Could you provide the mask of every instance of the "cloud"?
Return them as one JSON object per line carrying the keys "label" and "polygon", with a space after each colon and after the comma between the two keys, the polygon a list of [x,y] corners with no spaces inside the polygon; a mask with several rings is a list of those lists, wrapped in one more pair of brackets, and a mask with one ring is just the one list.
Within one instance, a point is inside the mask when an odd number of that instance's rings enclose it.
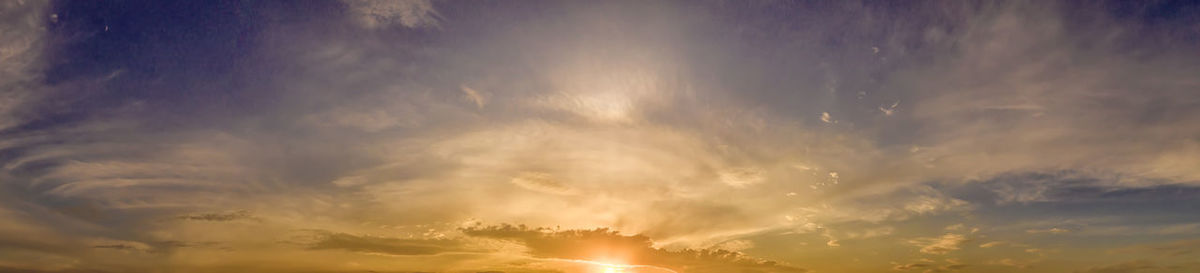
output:
{"label": "cloud", "polygon": [[[622,3],[588,1],[501,5],[472,5],[450,1],[374,1],[310,2],[290,6],[261,1],[235,7],[166,1],[135,5],[14,1],[0,5],[0,178],[1,209],[0,238],[6,246],[0,264],[69,264],[81,268],[103,267],[154,253],[116,250],[141,243],[156,251],[177,243],[218,245],[175,250],[163,265],[257,261],[265,267],[327,262],[331,272],[411,267],[413,271],[532,268],[547,262],[478,251],[467,242],[407,241],[430,230],[453,237],[453,224],[469,219],[577,229],[604,226],[654,239],[630,245],[663,265],[698,264],[705,270],[754,267],[743,263],[709,264],[695,256],[751,260],[728,249],[764,253],[820,271],[837,271],[845,263],[886,271],[887,258],[857,255],[908,244],[927,254],[954,254],[973,235],[1020,243],[1030,236],[1068,230],[1075,236],[1060,236],[1066,253],[1085,236],[1148,236],[1193,234],[1200,150],[1193,41],[1191,9],[1162,3],[960,2],[883,5],[855,3],[694,2]],[[276,234],[309,227],[329,230],[304,247],[325,243],[318,251],[273,246]],[[952,215],[987,230],[924,238],[911,226],[941,228]],[[1086,217],[1110,219],[1059,225],[1055,221]],[[89,238],[118,238],[120,243],[92,243]],[[1187,245],[1161,252],[1192,254]],[[748,261],[763,271],[784,269]],[[667,251],[686,247],[728,250]]]}
{"label": "cloud", "polygon": [[1131,273],[1160,268],[1149,261],[1143,260],[1135,260],[1111,265],[1094,267],[1088,269],[1073,271],[1079,273]]}
{"label": "cloud", "polygon": [[204,221],[223,222],[241,220],[252,220],[257,219],[248,211],[242,210],[224,213],[207,213],[193,214],[178,216],[176,219],[196,221]]}
{"label": "cloud", "polygon": [[908,264],[897,264],[891,268],[893,269],[891,270],[902,271],[918,270],[925,269],[921,272],[929,273],[944,272],[956,272],[961,270],[969,266],[965,264],[961,264],[953,263],[944,265],[940,265],[924,263],[910,263]]}
{"label": "cloud", "polygon": [[951,264],[939,268],[940,270],[947,271],[955,271],[963,269],[969,266],[965,264]]}
{"label": "cloud", "polygon": [[1070,233],[1071,231],[1067,229],[1065,229],[1054,227],[1055,228],[1041,229],[1032,229],[1026,230],[1026,233],[1033,234],[1059,234]]}
{"label": "cloud", "polygon": [[943,272],[956,272],[969,266],[961,262],[957,259],[948,258],[944,260],[944,263],[939,263],[933,259],[923,258],[916,262],[904,264],[900,264],[893,262],[892,270],[899,271],[910,271],[915,269],[919,270],[923,268],[922,272],[928,273]]}
{"label": "cloud", "polygon": [[449,239],[406,239],[356,235],[323,231],[313,231],[312,242],[307,243],[309,250],[340,250],[356,252],[392,255],[432,255],[451,252],[458,252],[473,251],[465,247],[462,242]]}
{"label": "cloud", "polygon": [[1024,252],[1044,257],[1051,253],[1057,253],[1062,251],[1055,249],[1028,248],[1030,249],[1025,249]]}
{"label": "cloud", "polygon": [[966,236],[959,234],[948,233],[938,237],[928,237],[912,239],[907,242],[920,248],[920,252],[930,254],[944,254],[961,249],[961,246],[970,241]]}
{"label": "cloud", "polygon": [[921,217],[949,213],[970,211],[975,207],[970,202],[957,198],[952,194],[931,185],[914,185],[914,186],[881,193],[864,194],[845,199],[835,205],[812,208],[810,210],[818,211],[826,221],[838,222],[847,221],[865,221],[875,223],[889,221],[899,221]]}
{"label": "cloud", "polygon": [[142,250],[135,246],[129,245],[119,244],[116,244],[112,245],[99,245],[93,246],[93,248],[104,249],[125,250]]}
{"label": "cloud", "polygon": [[736,252],[740,252],[752,248],[756,245],[752,241],[746,240],[733,240],[725,242],[713,246],[713,248],[719,249]]}
{"label": "cloud", "polygon": [[1009,245],[1009,243],[1001,241],[991,241],[993,242],[989,242],[979,245],[980,248],[989,248],[1002,246]]}
{"label": "cloud", "polygon": [[181,241],[170,240],[166,241],[162,241],[156,242],[150,244],[156,249],[168,250],[172,249],[187,248],[198,248],[219,247],[220,243],[218,242],[207,241],[197,242],[189,242]]}
{"label": "cloud", "polygon": [[825,123],[837,123],[837,121],[833,119],[829,113],[827,112],[822,112],[820,118],[821,121]]}
{"label": "cloud", "polygon": [[878,109],[886,116],[890,116],[894,114],[897,110],[897,106],[899,105],[899,101],[898,101],[886,107],[882,106],[881,105]]}
{"label": "cloud", "polygon": [[12,267],[0,266],[0,272],[9,273],[101,273],[112,272],[110,271],[97,270],[83,269],[73,269],[51,270],[44,270],[24,268],[18,268]]}
{"label": "cloud", "polygon": [[461,229],[465,234],[475,237],[517,241],[529,249],[529,254],[535,257],[563,259],[600,261],[619,261],[625,264],[636,265],[646,265],[665,268],[681,272],[719,272],[742,271],[765,272],[808,272],[807,270],[775,262],[750,257],[738,252],[718,249],[693,250],[687,249],[674,251],[654,248],[650,239],[640,235],[626,236],[607,229],[581,230],[556,230],[541,228],[532,229],[521,226],[499,225],[501,226],[474,226]]}
{"label": "cloud", "polygon": [[26,109],[37,100],[39,91],[45,92],[39,83],[41,77],[37,74],[39,58],[43,56],[42,48],[46,41],[41,23],[46,21],[48,3],[38,2],[12,2],[0,6],[0,17],[9,18],[0,23],[0,35],[7,37],[0,44],[0,132],[26,122],[28,117],[38,113],[31,113]]}
{"label": "cloud", "polygon": [[1177,256],[1190,255],[1200,253],[1200,239],[1182,239],[1184,240],[1179,240],[1162,243],[1152,244],[1144,244],[1117,249],[1115,252],[1128,253],[1138,253],[1147,252],[1147,251],[1169,256]]}
{"label": "cloud", "polygon": [[929,195],[925,195],[921,196],[918,196],[904,205],[905,210],[918,214],[928,214],[942,211],[959,209],[968,206],[967,202],[959,199],[949,198],[943,196]]}
{"label": "cloud", "polygon": [[487,102],[487,98],[480,92],[465,85],[460,85],[460,88],[464,94],[467,99],[475,104],[478,108],[482,108]]}
{"label": "cloud", "polygon": [[557,181],[548,173],[536,172],[522,172],[510,180],[511,183],[526,189],[546,193],[562,195],[573,195],[578,193],[575,190]]}
{"label": "cloud", "polygon": [[634,99],[629,94],[615,93],[555,93],[535,100],[533,104],[539,107],[571,113],[590,121],[600,123],[613,123],[617,124],[635,122],[638,114]]}
{"label": "cloud", "polygon": [[[938,132],[921,137],[954,154],[945,154],[941,166],[968,172],[989,173],[1053,166],[1087,167],[1164,179],[1195,181],[1197,173],[1179,168],[1176,162],[1193,162],[1194,158],[1177,156],[1179,152],[1192,150],[1196,142],[1183,136],[1194,134],[1197,128],[1177,122],[1191,122],[1159,115],[1166,113],[1190,115],[1194,113],[1196,98],[1187,98],[1184,90],[1196,82],[1179,78],[1168,69],[1143,70],[1134,67],[1148,67],[1160,64],[1184,70],[1194,69],[1195,65],[1169,61],[1183,53],[1172,50],[1163,51],[1149,59],[1124,54],[1107,37],[1134,41],[1152,36],[1170,40],[1169,35],[1159,32],[1134,33],[1129,31],[1145,27],[1122,19],[1108,17],[1101,6],[1080,7],[1058,3],[1046,3],[1037,5],[1011,5],[986,11],[992,16],[972,16],[966,35],[953,40],[962,59],[946,60],[920,77],[908,78],[922,106],[909,112],[921,124]],[[1069,8],[1084,8],[1091,14],[1102,14],[1103,19],[1080,25],[1076,18],[1050,15]],[[1102,26],[1106,29],[1085,37],[1067,37],[1060,34]],[[1110,56],[1102,61],[1076,63],[1068,61],[1092,56]],[[970,166],[954,163],[987,159],[987,166]],[[1096,47],[1060,44],[1068,41],[1075,43],[1096,42],[1107,46]],[[1130,98],[1129,103],[1113,103],[1112,98]],[[1114,126],[1133,129],[1125,133],[1111,130]],[[1031,75],[1057,75],[1061,77],[1036,78]],[[973,80],[945,82],[936,78]],[[1149,97],[1139,90],[1157,90]],[[1036,30],[1025,28],[1032,25],[1045,26]],[[1106,156],[1117,153],[1126,155],[1118,157]],[[1034,154],[1044,155],[1040,157],[1025,157]]]}
{"label": "cloud", "polygon": [[1001,174],[981,181],[976,186],[992,191],[996,196],[995,203],[1074,202],[1099,202],[1110,201],[1133,202],[1148,202],[1189,199],[1200,195],[1200,190],[1192,185],[1169,183],[1165,181],[1134,176],[1092,171],[1069,170],[1010,173]]}
{"label": "cloud", "polygon": [[1003,258],[1001,259],[988,261],[986,264],[993,265],[997,265],[1006,266],[1024,269],[1032,268],[1032,263],[1037,261],[1021,261],[1015,260],[1011,258]]}
{"label": "cloud", "polygon": [[765,180],[764,174],[764,170],[760,168],[745,167],[743,168],[733,168],[721,171],[718,175],[722,182],[730,186],[737,188],[745,187],[761,183]]}
{"label": "cloud", "polygon": [[839,237],[846,239],[866,239],[892,235],[897,230],[893,227],[889,226],[883,226],[885,227],[870,228],[854,231],[856,230],[846,231],[842,232],[843,236]]}
{"label": "cloud", "polygon": [[394,26],[401,26],[412,28],[434,27],[438,26],[437,14],[430,0],[401,0],[397,1],[375,0],[348,0],[342,2],[348,6],[349,11],[362,26],[370,28],[380,28]]}
{"label": "cloud", "polygon": [[931,264],[917,263],[911,263],[907,264],[898,264],[891,269],[901,271],[906,271],[912,269],[920,269],[927,268],[932,266]]}

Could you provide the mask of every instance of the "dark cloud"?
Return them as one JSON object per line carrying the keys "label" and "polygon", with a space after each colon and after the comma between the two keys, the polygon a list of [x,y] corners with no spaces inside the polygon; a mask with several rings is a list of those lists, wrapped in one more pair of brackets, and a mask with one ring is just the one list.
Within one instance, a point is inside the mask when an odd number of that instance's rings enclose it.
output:
{"label": "dark cloud", "polygon": [[103,249],[124,250],[144,250],[136,246],[124,244],[111,244],[109,245],[96,245],[92,248]]}
{"label": "dark cloud", "polygon": [[970,265],[962,264],[950,264],[952,265],[947,265],[943,267],[944,269],[949,270],[958,270],[963,269],[969,266]]}
{"label": "dark cloud", "polygon": [[1149,261],[1143,260],[1135,260],[1111,265],[1094,267],[1088,269],[1075,271],[1077,273],[1131,273],[1160,268]]}
{"label": "dark cloud", "polygon": [[1152,252],[1159,255],[1172,256],[1179,256],[1192,255],[1200,253],[1200,239],[1182,239],[1184,240],[1179,240],[1162,243],[1152,244],[1147,244],[1118,249],[1117,252],[1126,253],[1148,252]]}
{"label": "dark cloud", "polygon": [[176,219],[196,221],[203,221],[224,222],[240,220],[256,220],[257,218],[253,216],[251,212],[244,210],[224,213],[206,213],[183,215],[177,217]]}
{"label": "dark cloud", "polygon": [[[1074,219],[1025,227],[1020,229],[1030,234],[1063,234],[1086,233],[1103,229],[1106,225],[1140,226],[1144,233],[1189,233],[1188,226],[1200,221],[1200,217],[1189,211],[1200,208],[1200,187],[1188,182],[1172,181],[1094,171],[1060,170],[1055,171],[1007,173],[973,181],[938,184],[934,186],[948,195],[965,200],[975,205],[973,212],[1004,217],[1023,215],[1035,215],[1045,219]],[[1099,218],[1121,217],[1128,220],[1139,219],[1138,221],[1119,221],[1122,223],[1097,223]]]}
{"label": "dark cloud", "polygon": [[406,239],[356,235],[323,231],[314,231],[315,242],[309,243],[307,248],[313,250],[339,250],[368,253],[374,253],[392,255],[431,255],[452,252],[459,252],[478,251],[478,249],[467,249],[462,242],[450,239]]}
{"label": "dark cloud", "polygon": [[959,271],[968,267],[966,264],[952,263],[940,265],[932,263],[909,263],[907,264],[898,264],[892,267],[893,270],[900,271],[906,271],[919,270],[925,273],[954,272]]}
{"label": "dark cloud", "polygon": [[893,270],[899,270],[906,271],[912,269],[922,269],[927,268],[932,266],[931,264],[921,263],[911,263],[907,264],[900,264],[893,267]]}
{"label": "dark cloud", "polygon": [[1200,187],[1169,181],[1141,178],[1134,176],[1065,170],[1050,172],[1005,173],[972,185],[986,189],[995,194],[995,202],[1001,203],[1014,202],[1123,202],[1170,202],[1196,200],[1200,195]]}
{"label": "dark cloud", "polygon": [[148,243],[153,249],[153,251],[160,252],[167,252],[182,249],[210,248],[215,249],[231,250],[233,249],[227,246],[222,246],[222,243],[213,241],[195,241],[197,242],[185,241],[170,240],[168,241],[160,241]]}
{"label": "dark cloud", "polygon": [[[6,267],[0,266],[0,273],[109,273],[114,271],[97,270],[77,269],[51,270],[44,270],[30,269],[16,268]],[[139,272],[138,270],[133,272]]]}

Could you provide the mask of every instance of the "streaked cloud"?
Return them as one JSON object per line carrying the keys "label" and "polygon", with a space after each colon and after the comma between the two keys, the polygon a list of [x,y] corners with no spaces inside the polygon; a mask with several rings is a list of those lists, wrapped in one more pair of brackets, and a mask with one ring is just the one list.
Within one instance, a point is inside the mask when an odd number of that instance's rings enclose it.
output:
{"label": "streaked cloud", "polygon": [[554,194],[568,195],[577,194],[574,190],[555,180],[554,180],[552,176],[546,173],[534,172],[523,172],[509,180],[514,184],[530,190]]}

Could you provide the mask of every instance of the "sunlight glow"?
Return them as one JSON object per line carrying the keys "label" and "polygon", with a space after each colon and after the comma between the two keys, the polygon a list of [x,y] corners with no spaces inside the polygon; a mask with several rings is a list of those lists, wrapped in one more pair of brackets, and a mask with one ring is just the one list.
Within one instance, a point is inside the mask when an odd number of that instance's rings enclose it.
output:
{"label": "sunlight glow", "polygon": [[604,271],[606,273],[621,273],[625,272],[624,267],[619,265],[606,265]]}
{"label": "sunlight glow", "polygon": [[[589,272],[606,273],[632,273],[629,269],[639,268],[652,270],[648,272],[659,272],[678,273],[677,271],[667,268],[650,265],[632,265],[609,262],[602,262],[590,260],[566,259],[557,259],[551,258],[546,260],[559,261],[584,264],[597,266],[597,271],[591,271]],[[643,272],[639,270],[638,272]]]}

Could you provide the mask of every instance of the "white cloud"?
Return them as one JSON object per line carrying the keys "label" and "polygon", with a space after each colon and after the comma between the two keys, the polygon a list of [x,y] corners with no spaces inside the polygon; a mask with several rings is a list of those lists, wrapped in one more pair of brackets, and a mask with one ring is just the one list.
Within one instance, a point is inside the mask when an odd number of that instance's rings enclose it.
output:
{"label": "white cloud", "polygon": [[765,172],[762,168],[750,167],[743,167],[739,168],[731,168],[722,171],[718,173],[720,181],[728,185],[739,188],[762,183],[765,179]]}
{"label": "white cloud", "polygon": [[1061,228],[1053,227],[1054,228],[1042,229],[1032,229],[1026,230],[1027,233],[1034,234],[1040,234],[1044,233],[1049,234],[1060,234],[1069,233],[1072,231],[1070,230]]}
{"label": "white cloud", "polygon": [[837,123],[837,121],[833,119],[829,113],[827,112],[822,112],[820,118],[821,121],[825,123]]}
{"label": "white cloud", "polygon": [[1002,246],[1010,244],[1009,243],[1001,241],[991,241],[993,242],[989,242],[979,245],[980,248],[989,248]]}
{"label": "white cloud", "polygon": [[898,101],[887,107],[881,106],[880,105],[879,109],[885,116],[889,116],[893,115],[896,111],[896,107],[899,105],[899,101]]}
{"label": "white cloud", "polygon": [[725,242],[716,245],[712,248],[738,252],[753,248],[755,245],[754,243],[748,240],[733,240]]}
{"label": "white cloud", "polygon": [[929,237],[912,239],[908,241],[911,244],[920,247],[920,252],[930,254],[945,254],[954,251],[959,250],[969,239],[963,235],[959,234],[948,233],[939,237]]}
{"label": "white cloud", "polygon": [[340,187],[349,187],[362,185],[368,183],[368,178],[361,176],[350,176],[346,177],[339,178],[331,182],[331,183]]}
{"label": "white cloud", "polygon": [[576,190],[569,187],[559,181],[555,180],[553,176],[547,173],[539,172],[523,172],[511,178],[510,182],[514,184],[530,190],[546,193],[561,195],[572,195],[577,193]]}
{"label": "white cloud", "polygon": [[842,232],[843,235],[842,238],[849,239],[866,239],[885,236],[891,235],[895,232],[895,228],[890,226],[883,226],[885,227],[870,228],[859,230],[855,230]]}
{"label": "white cloud", "polygon": [[483,108],[483,106],[487,104],[487,99],[484,94],[469,87],[465,85],[460,85],[460,89],[464,94],[467,99],[475,104],[479,108]]}

